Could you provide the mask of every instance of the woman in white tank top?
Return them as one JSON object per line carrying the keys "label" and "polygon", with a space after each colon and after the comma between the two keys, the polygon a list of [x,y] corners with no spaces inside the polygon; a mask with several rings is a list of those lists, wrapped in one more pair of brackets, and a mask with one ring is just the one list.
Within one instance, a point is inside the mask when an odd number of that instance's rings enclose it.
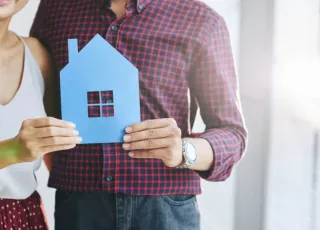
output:
{"label": "woman in white tank top", "polygon": [[41,208],[41,199],[36,191],[37,183],[34,173],[39,167],[42,157],[45,153],[68,149],[72,148],[81,141],[73,124],[64,121],[46,117],[43,101],[45,88],[49,90],[51,86],[47,84],[51,73],[50,56],[36,39],[26,38],[22,39],[7,29],[13,13],[14,14],[26,5],[27,0],[0,0],[0,230],[11,229],[48,229]]}

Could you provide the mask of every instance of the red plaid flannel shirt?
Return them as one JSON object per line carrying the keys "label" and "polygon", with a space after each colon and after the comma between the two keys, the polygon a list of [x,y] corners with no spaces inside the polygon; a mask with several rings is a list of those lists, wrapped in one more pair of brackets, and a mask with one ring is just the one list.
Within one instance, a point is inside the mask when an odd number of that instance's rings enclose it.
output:
{"label": "red plaid flannel shirt", "polygon": [[[193,0],[172,1],[168,0],[129,0],[126,9],[126,16],[118,20],[105,1],[93,0],[62,1],[58,0],[42,0],[31,31],[31,35],[41,40],[51,51],[58,72],[68,63],[67,38],[77,38],[81,49],[98,33],[111,44],[140,70],[140,90],[141,120],[171,117],[175,119],[182,131],[184,137],[191,135],[191,130],[198,107],[206,126],[206,131],[196,136],[206,139],[212,146],[215,158],[212,169],[207,172],[197,172],[187,169],[168,168],[158,159],[130,159],[120,144],[100,144],[80,145],[71,150],[54,154],[53,166],[48,185],[60,189],[83,191],[101,191],[142,195],[189,194],[197,194],[201,192],[200,183],[200,176],[211,181],[221,181],[228,178],[235,163],[239,161],[245,149],[246,135],[239,99],[237,80],[227,27],[223,18],[203,3]],[[92,108],[91,114],[95,116],[96,110]],[[88,95],[93,101],[95,95]]]}

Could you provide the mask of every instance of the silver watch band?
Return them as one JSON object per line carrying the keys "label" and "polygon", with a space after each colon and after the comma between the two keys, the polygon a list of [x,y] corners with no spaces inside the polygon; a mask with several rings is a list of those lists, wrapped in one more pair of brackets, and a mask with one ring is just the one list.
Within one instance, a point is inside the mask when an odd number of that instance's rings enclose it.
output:
{"label": "silver watch band", "polygon": [[188,162],[186,154],[186,149],[185,147],[187,143],[187,141],[183,139],[182,142],[182,150],[183,160],[181,164],[176,167],[176,168],[183,169],[189,168],[191,166],[190,162]]}

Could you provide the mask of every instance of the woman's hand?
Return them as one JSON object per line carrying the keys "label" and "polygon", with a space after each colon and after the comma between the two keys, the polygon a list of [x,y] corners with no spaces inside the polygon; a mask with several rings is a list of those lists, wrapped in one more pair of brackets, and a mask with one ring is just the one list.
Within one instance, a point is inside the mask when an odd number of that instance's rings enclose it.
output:
{"label": "woman's hand", "polygon": [[69,122],[49,117],[44,118],[25,120],[22,125],[20,131],[18,135],[15,139],[19,148],[20,156],[22,162],[28,162],[33,161],[37,159],[47,153],[57,151],[70,149],[74,148],[77,144],[81,143],[82,139],[77,135],[79,134],[75,129],[75,125]]}

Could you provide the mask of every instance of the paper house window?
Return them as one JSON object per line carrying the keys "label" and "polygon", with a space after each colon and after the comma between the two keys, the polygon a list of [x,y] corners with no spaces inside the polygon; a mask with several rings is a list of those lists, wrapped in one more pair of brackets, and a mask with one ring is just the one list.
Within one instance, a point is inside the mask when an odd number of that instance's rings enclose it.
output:
{"label": "paper house window", "polygon": [[110,117],[114,116],[114,106],[113,91],[109,90],[110,91],[97,91],[89,92],[87,93],[88,107],[88,117],[92,118],[99,117]]}

